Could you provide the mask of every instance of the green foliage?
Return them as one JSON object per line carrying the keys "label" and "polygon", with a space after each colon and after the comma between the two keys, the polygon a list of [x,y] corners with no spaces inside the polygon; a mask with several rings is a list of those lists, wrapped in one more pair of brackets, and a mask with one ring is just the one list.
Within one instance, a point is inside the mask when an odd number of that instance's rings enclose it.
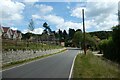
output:
{"label": "green foliage", "polygon": [[102,40],[99,45],[99,47],[102,51],[104,55],[104,57],[108,58],[109,59],[117,62],[120,63],[120,26],[119,25],[114,27],[113,28],[112,37],[111,37],[107,40]]}
{"label": "green foliage", "polygon": [[31,46],[27,46],[28,42],[24,41],[17,41],[17,46],[15,45],[15,41],[13,40],[6,40],[2,41],[3,46],[2,44],[2,49],[3,51],[14,50],[14,51],[17,50],[27,50],[25,49],[30,50],[43,50],[56,49],[61,48],[63,47],[51,44],[38,43],[34,42],[29,42],[29,45]]}
{"label": "green foliage", "polygon": [[99,48],[103,51],[104,55],[103,56],[109,59],[115,59],[115,55],[113,54],[114,52],[114,45],[113,47],[114,44],[111,36],[108,40],[106,39],[107,40],[102,40],[99,45]]}
{"label": "green foliage", "polygon": [[22,34],[22,38],[23,40],[27,40],[30,39],[31,36],[35,36],[35,34],[31,33],[27,32],[29,33]]}
{"label": "green foliage", "polygon": [[72,40],[74,36],[75,32],[75,30],[70,28],[69,29],[69,39]]}
{"label": "green foliage", "polygon": [[[116,49],[118,49],[120,51],[120,25],[119,25],[115,27],[113,27],[113,32],[112,36]],[[119,53],[120,53],[120,52],[119,52]]]}
{"label": "green foliage", "polygon": [[63,41],[63,35],[62,30],[59,29],[58,33],[58,37],[60,42]]}
{"label": "green foliage", "polygon": [[82,42],[82,32],[78,31],[76,32],[75,33],[73,39],[73,44],[78,47],[80,47],[80,43]]}
{"label": "green foliage", "polygon": [[105,39],[109,39],[107,38],[111,37],[112,33],[112,31],[98,31],[94,32],[90,32],[88,33],[92,36],[96,36],[102,40]]}
{"label": "green foliage", "polygon": [[51,26],[47,26],[49,25],[45,22],[43,25],[43,27],[46,29],[43,31],[47,31],[44,33],[48,33],[47,30],[48,30],[50,34],[52,31],[50,27]]}
{"label": "green foliage", "polygon": [[63,37],[65,42],[66,42],[68,38],[68,35],[65,29],[63,32]]}
{"label": "green foliage", "polygon": [[[98,50],[98,45],[99,41],[97,40],[100,39],[95,36],[92,37],[89,33],[86,33],[85,36],[85,40],[86,48],[89,49],[94,50]],[[82,49],[83,47],[83,38],[82,40]]]}

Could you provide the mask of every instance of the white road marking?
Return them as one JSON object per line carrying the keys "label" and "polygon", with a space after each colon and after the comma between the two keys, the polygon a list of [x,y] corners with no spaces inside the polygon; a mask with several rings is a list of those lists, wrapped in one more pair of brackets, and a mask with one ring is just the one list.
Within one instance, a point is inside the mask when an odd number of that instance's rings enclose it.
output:
{"label": "white road marking", "polygon": [[[68,80],[70,80],[72,76],[73,69],[75,60],[78,54],[74,57],[72,65],[69,76]],[[79,51],[78,53],[80,53]]]}

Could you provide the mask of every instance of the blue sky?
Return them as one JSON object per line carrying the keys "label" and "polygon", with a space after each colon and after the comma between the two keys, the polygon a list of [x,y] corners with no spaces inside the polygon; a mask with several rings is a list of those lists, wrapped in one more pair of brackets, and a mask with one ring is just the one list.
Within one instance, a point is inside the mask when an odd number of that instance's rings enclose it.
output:
{"label": "blue sky", "polygon": [[85,11],[85,19],[86,31],[88,32],[104,30],[111,30],[112,26],[114,26],[118,24],[117,14],[118,8],[118,0],[109,2],[108,1],[102,2],[99,1],[93,2],[89,0],[84,1],[77,1],[79,0],[73,1],[75,2],[69,0],[56,2],[54,1],[44,2],[46,1],[32,0],[22,0],[24,1],[18,0],[2,0],[0,4],[0,6],[2,9],[0,11],[0,23],[2,26],[11,27],[12,29],[16,29],[20,30],[24,33],[26,33],[28,28],[28,25],[30,21],[30,19],[32,19],[34,20],[35,28],[33,32],[33,33],[40,34],[41,34],[44,28],[42,27],[42,23],[47,22],[51,29],[56,31],[59,29],[64,30],[64,29],[68,31],[69,28],[78,29],[82,29],[82,12],[81,12],[84,7]]}

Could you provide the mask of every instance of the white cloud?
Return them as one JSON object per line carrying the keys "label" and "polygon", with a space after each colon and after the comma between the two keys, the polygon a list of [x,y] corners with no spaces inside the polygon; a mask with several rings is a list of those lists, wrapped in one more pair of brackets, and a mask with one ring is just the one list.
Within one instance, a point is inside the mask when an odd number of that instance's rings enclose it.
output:
{"label": "white cloud", "polygon": [[[85,8],[85,19],[86,17],[85,21],[87,29],[94,28],[98,30],[110,30],[112,26],[117,25],[118,23],[117,18],[118,4],[117,2],[88,2]],[[71,17],[72,16],[78,18],[82,18],[81,14],[82,12],[81,7],[77,5],[76,7],[72,9]]]}
{"label": "white cloud", "polygon": [[17,30],[17,28],[15,27],[11,27],[12,30]]}
{"label": "white cloud", "polygon": [[25,0],[22,2],[30,2],[35,3],[33,2],[38,2],[40,0]]}
{"label": "white cloud", "polygon": [[82,8],[80,7],[76,7],[78,8],[73,9],[71,15],[72,16],[79,18],[82,18]]}
{"label": "white cloud", "polygon": [[26,30],[25,28],[22,32],[23,34],[24,32],[24,34],[28,32],[27,28]]}
{"label": "white cloud", "polygon": [[0,3],[0,9],[1,7],[0,12],[0,20],[19,20],[23,19],[23,18],[22,14],[25,7],[26,6],[22,3],[18,2],[13,2],[10,0],[2,0]]}
{"label": "white cloud", "polygon": [[35,5],[33,4],[40,1],[38,0],[23,0],[23,4],[24,3],[28,6],[29,5],[30,6]]}
{"label": "white cloud", "polygon": [[77,23],[69,21],[67,22],[62,23],[64,24],[59,24],[56,26],[58,30],[59,29],[68,31],[70,27],[71,28],[76,30],[77,29],[81,29],[82,31],[82,24],[81,23]]}
{"label": "white cloud", "polygon": [[87,0],[87,2],[118,2],[120,0]]}
{"label": "white cloud", "polygon": [[53,24],[55,24],[57,29],[66,30],[67,30],[68,32],[69,28],[78,29],[82,29],[82,23],[80,23],[69,21],[65,21],[64,18],[60,17],[61,16],[51,15],[47,15],[49,16],[45,16],[44,19]]}
{"label": "white cloud", "polygon": [[39,8],[41,14],[45,14],[50,12],[54,9],[52,8],[54,7],[42,4],[38,5],[35,6],[38,8]]}
{"label": "white cloud", "polygon": [[54,15],[46,15],[48,16],[44,16],[44,19],[49,21],[50,22],[54,24],[63,24],[64,23],[64,19],[61,17]]}
{"label": "white cloud", "polygon": [[[110,30],[112,26],[117,25],[117,15],[116,15],[118,8],[117,10],[117,6],[116,2],[110,3],[89,2],[88,4],[87,2],[87,5],[85,9],[85,23],[86,31],[93,31],[93,29],[100,30]],[[55,24],[57,29],[65,30],[63,29],[68,30],[70,28],[78,29],[82,29],[82,22],[78,23],[79,22],[65,21],[64,18],[61,17],[56,15],[47,14],[48,15],[33,15],[31,16],[35,19],[47,20],[50,24]],[[78,18],[82,18],[82,7],[81,9],[80,5],[78,5],[74,7],[71,12],[71,16]],[[49,11],[48,12],[52,11],[52,9]]]}
{"label": "white cloud", "polygon": [[[52,15],[42,16],[42,19],[40,15],[35,15],[34,17],[36,17],[36,19],[48,20],[46,21],[50,22],[48,23],[55,24],[57,29],[65,30],[69,30],[69,28],[72,28],[76,30],[77,29],[81,29],[82,30],[83,29],[83,25],[84,24],[70,21],[65,21],[64,18],[60,17],[61,16]],[[92,27],[97,25],[94,20],[89,20],[85,21],[86,30],[87,29],[88,29]]]}
{"label": "white cloud", "polygon": [[33,17],[31,18],[36,19],[41,19],[42,17],[36,14],[31,16]]}
{"label": "white cloud", "polygon": [[44,29],[40,28],[36,28],[32,31],[30,31],[27,29],[23,30],[22,33],[24,33],[24,34],[28,32],[28,31],[35,34],[42,34],[42,33]]}
{"label": "white cloud", "polygon": [[36,34],[42,34],[42,33],[44,29],[40,28],[35,28],[37,29],[34,29],[33,33]]}

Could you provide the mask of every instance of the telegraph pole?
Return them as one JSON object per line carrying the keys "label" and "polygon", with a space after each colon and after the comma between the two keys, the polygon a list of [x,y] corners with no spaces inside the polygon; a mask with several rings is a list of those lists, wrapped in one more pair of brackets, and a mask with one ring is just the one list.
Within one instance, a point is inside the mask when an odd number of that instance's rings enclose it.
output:
{"label": "telegraph pole", "polygon": [[86,49],[85,36],[85,28],[84,15],[84,9],[82,9],[82,13],[83,21],[83,38],[84,42],[83,40],[84,48],[84,53],[86,56]]}

